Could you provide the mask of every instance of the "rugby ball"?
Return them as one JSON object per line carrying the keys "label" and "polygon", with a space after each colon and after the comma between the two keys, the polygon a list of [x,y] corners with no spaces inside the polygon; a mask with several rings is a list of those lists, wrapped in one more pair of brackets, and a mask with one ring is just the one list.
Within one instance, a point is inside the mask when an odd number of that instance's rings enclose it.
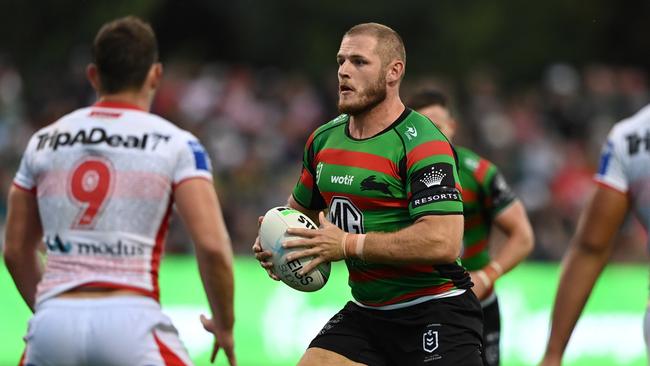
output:
{"label": "rugby ball", "polygon": [[273,271],[285,284],[299,291],[310,292],[318,290],[324,286],[329,277],[331,266],[329,262],[321,264],[313,270],[303,276],[297,273],[314,258],[308,257],[287,261],[286,256],[295,251],[305,250],[302,248],[285,249],[281,245],[286,241],[301,239],[301,237],[288,235],[285,231],[289,228],[300,228],[317,229],[317,225],[308,217],[302,213],[289,207],[276,207],[271,209],[265,214],[259,230],[259,236],[262,248],[273,253],[271,260],[273,264]]}

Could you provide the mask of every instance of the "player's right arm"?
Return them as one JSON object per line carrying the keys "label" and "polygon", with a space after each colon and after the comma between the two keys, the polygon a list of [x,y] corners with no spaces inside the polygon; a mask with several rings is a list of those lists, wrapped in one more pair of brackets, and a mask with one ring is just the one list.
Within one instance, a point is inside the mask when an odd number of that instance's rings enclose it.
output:
{"label": "player's right arm", "polygon": [[217,196],[211,181],[203,179],[189,179],[178,186],[174,193],[177,209],[187,228],[195,245],[198,264],[201,277],[211,309],[213,316],[212,321],[202,318],[203,325],[215,335],[216,349],[223,348],[231,365],[235,365],[233,330],[234,322],[234,296],[233,257],[230,239],[225,225]]}
{"label": "player's right arm", "polygon": [[624,193],[605,187],[599,187],[591,199],[579,222],[578,228],[570,247],[563,261],[559,285],[552,313],[552,321],[550,335],[542,366],[560,365],[561,359],[571,334],[597,279],[607,262],[612,250],[612,238],[623,221],[629,205],[627,197]]}
{"label": "player's right arm", "polygon": [[[300,178],[294,189],[294,193],[289,196],[286,205],[305,214],[314,222],[319,222],[318,215],[320,210],[326,207],[322,197],[315,184],[315,171],[311,160],[313,156],[312,143],[316,132],[314,132],[307,141],[303,155],[303,164]],[[272,253],[269,251],[263,251],[258,234],[252,248],[255,257],[266,271],[269,277],[279,282],[280,278],[272,272],[273,265],[271,261]],[[298,202],[293,195],[297,193],[301,194],[308,203],[317,208],[308,208]],[[261,224],[263,217],[261,215],[258,219],[258,229]]]}
{"label": "player's right arm", "polygon": [[34,311],[35,298],[37,285],[43,275],[37,249],[42,239],[43,232],[38,209],[36,195],[32,192],[19,188],[15,185],[10,188],[8,196],[8,213],[7,217],[4,250],[4,259],[8,270],[12,277],[19,292],[30,309]]}
{"label": "player's right arm", "polygon": [[607,262],[612,250],[612,239],[622,223],[630,206],[627,193],[627,179],[624,170],[624,153],[621,146],[615,146],[612,141],[616,141],[615,129],[603,150],[600,167],[595,179],[601,183],[587,205],[579,221],[577,229],[563,262],[559,285],[552,313],[552,321],[549,339],[541,365],[546,366],[560,365],[567,343],[597,279]]}

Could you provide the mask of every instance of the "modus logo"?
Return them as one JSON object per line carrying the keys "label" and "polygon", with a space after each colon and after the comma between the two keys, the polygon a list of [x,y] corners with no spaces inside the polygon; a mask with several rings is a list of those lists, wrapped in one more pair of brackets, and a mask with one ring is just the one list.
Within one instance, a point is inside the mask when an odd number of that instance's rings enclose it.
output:
{"label": "modus logo", "polygon": [[63,240],[57,233],[53,236],[47,235],[44,241],[49,252],[58,252],[64,254],[73,254],[87,256],[101,256],[124,257],[128,257],[144,255],[145,249],[143,245],[139,243],[129,243],[119,240],[113,243],[89,241],[85,242],[81,241]]}

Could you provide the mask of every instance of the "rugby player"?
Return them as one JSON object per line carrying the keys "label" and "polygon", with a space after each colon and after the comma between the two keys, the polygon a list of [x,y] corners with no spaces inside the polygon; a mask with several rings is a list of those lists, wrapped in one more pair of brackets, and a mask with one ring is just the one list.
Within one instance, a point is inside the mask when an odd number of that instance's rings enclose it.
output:
{"label": "rugby player", "polygon": [[[34,313],[25,336],[26,348],[21,365],[191,365],[191,361],[170,319],[160,311],[158,274],[171,210],[174,203],[194,242],[200,274],[214,319],[201,318],[204,327],[215,335],[213,359],[218,349],[223,348],[231,365],[236,364],[233,348],[233,290],[232,249],[213,184],[210,159],[196,137],[149,111],[156,90],[161,82],[162,67],[158,60],[156,37],[150,25],[135,17],[126,17],[104,24],[93,43],[93,63],[87,67],[88,78],[98,94],[98,101],[93,106],[76,110],[37,132],[30,139],[9,193],[4,256],[7,267],[23,299]],[[38,251],[41,242],[46,243],[47,263],[42,267]]]}
{"label": "rugby player", "polygon": [[[478,300],[470,289],[472,285],[468,272],[461,266],[459,257],[463,230],[463,209],[456,161],[452,147],[441,132],[424,116],[404,106],[400,98],[399,90],[407,62],[402,38],[391,28],[374,22],[354,26],[344,34],[337,54],[339,90],[338,107],[341,115],[318,128],[309,138],[304,149],[302,174],[287,204],[318,220],[322,226],[317,230],[289,229],[288,234],[304,237],[284,244],[288,248],[302,248],[289,256],[289,260],[310,256],[316,256],[300,273],[307,273],[320,263],[345,260],[353,299],[327,323],[311,343],[299,362],[300,366],[327,365],[482,365],[481,354],[482,315]],[[278,279],[270,270],[272,253],[263,251],[257,239],[252,250],[273,279]],[[322,212],[329,209],[328,219]]]}

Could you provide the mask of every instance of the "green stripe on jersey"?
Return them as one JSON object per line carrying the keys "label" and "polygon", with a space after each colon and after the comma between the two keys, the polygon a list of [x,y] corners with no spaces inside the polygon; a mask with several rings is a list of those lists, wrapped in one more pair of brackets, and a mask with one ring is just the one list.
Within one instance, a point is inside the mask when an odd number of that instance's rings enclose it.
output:
{"label": "green stripe on jersey", "polygon": [[[515,199],[508,190],[504,192],[495,191],[493,187],[495,179],[499,173],[495,165],[468,149],[456,145],[456,151],[458,155],[460,179],[464,194],[464,205],[465,227],[463,245],[462,263],[470,271],[478,270],[484,267],[490,262],[490,258],[487,243],[489,239],[493,219],[508,205]],[[498,194],[504,197],[494,197]]]}

